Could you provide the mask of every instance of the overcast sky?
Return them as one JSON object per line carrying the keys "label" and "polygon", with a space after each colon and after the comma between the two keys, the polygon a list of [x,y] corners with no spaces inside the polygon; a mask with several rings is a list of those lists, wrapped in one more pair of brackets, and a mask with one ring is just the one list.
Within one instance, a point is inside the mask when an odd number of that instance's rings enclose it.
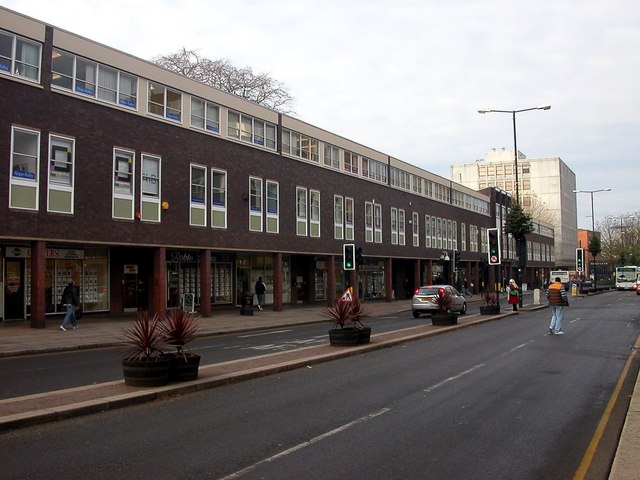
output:
{"label": "overcast sky", "polygon": [[[525,112],[517,114],[517,148],[529,158],[560,157],[576,174],[577,189],[590,190],[611,187],[613,191],[594,194],[596,223],[606,216],[617,216],[639,211],[640,149],[640,3],[636,0],[352,0],[247,0],[243,1],[175,0],[138,1],[0,0],[0,5],[144,59],[176,52],[184,47],[211,59],[226,58],[237,67],[249,66],[257,73],[266,73],[284,84],[295,100],[294,113],[302,120],[447,178],[452,164],[475,162],[493,148],[514,149],[511,114],[478,114],[479,107],[512,111],[551,103],[551,110]],[[578,194],[578,228],[591,228],[590,194]]]}

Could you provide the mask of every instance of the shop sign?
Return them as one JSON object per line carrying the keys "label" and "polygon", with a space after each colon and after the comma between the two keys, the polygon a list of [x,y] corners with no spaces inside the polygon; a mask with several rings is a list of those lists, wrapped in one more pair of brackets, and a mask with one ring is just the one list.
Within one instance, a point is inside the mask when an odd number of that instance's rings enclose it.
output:
{"label": "shop sign", "polygon": [[137,274],[138,272],[138,265],[136,264],[125,264],[124,267],[124,274]]}
{"label": "shop sign", "polygon": [[167,251],[167,261],[188,263],[199,262],[199,252],[179,251]]}
{"label": "shop sign", "polygon": [[[84,259],[84,250],[80,249],[45,249],[45,258],[52,259]],[[31,258],[31,248],[27,247],[5,247],[5,257],[10,258]]]}

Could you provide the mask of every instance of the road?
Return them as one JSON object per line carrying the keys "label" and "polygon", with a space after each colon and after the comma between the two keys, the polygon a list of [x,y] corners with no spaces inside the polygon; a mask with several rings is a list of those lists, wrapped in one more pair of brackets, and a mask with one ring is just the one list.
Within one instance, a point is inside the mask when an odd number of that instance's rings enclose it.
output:
{"label": "road", "polygon": [[[94,349],[8,358],[0,358],[0,399],[123,379],[120,361],[125,355],[126,347]],[[189,345],[190,350],[201,354],[203,365],[294,349],[328,342],[328,322],[297,327],[250,332],[201,338]],[[372,326],[374,333],[412,327],[429,321],[428,315],[415,320],[409,310],[397,316],[375,317],[367,318],[367,324]],[[468,306],[470,314],[479,312],[478,304],[473,304]]]}
{"label": "road", "polygon": [[528,313],[358,356],[170,399],[0,434],[0,462],[3,478],[94,478],[339,479],[348,478],[401,479],[571,479],[582,460],[626,362],[630,348],[640,333],[636,295],[614,293],[572,302],[565,315],[565,336],[548,335],[548,310]]}

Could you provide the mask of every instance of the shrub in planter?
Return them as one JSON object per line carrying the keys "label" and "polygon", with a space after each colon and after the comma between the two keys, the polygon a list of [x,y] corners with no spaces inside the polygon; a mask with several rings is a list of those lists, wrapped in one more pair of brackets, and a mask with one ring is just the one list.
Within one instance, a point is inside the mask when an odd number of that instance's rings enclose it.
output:
{"label": "shrub in planter", "polygon": [[452,312],[450,308],[453,300],[447,291],[440,287],[434,299],[437,309],[436,313],[431,314],[432,325],[450,325],[457,324],[458,314]]}
{"label": "shrub in planter", "polygon": [[170,311],[164,316],[160,325],[161,336],[166,344],[175,347],[176,351],[165,355],[170,359],[169,380],[176,380],[181,381],[197,379],[201,355],[183,350],[185,346],[196,338],[196,334],[199,327],[199,323],[198,316],[190,312],[187,312],[181,309],[175,309]]}
{"label": "shrub in planter", "polygon": [[363,324],[362,320],[368,316],[367,312],[359,300],[345,301],[338,300],[332,305],[324,309],[322,313],[333,322],[333,327],[329,331],[330,345],[354,345],[360,343],[368,343],[370,339],[371,328]]}
{"label": "shrub in planter", "polygon": [[480,314],[485,315],[494,315],[500,313],[500,307],[497,294],[496,292],[488,289],[485,289],[482,293],[482,297],[484,301],[484,305],[480,306]]}
{"label": "shrub in planter", "polygon": [[163,356],[164,339],[161,333],[160,325],[161,319],[156,313],[150,320],[147,311],[138,312],[137,318],[130,327],[123,330],[123,335],[126,343],[132,347],[129,353],[122,361],[123,373],[126,384],[132,386],[160,386],[167,383],[169,371],[169,360]]}

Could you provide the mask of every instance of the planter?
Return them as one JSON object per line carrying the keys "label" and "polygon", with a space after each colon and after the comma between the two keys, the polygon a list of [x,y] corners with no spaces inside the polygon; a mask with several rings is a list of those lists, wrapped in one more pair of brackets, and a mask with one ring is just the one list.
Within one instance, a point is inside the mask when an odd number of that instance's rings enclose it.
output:
{"label": "planter", "polygon": [[194,353],[183,353],[179,354],[176,353],[167,355],[170,361],[169,370],[169,381],[188,381],[197,379],[201,355]]}
{"label": "planter", "polygon": [[371,329],[371,327],[365,326],[361,329],[358,329],[358,337],[357,344],[366,344],[370,343]]}
{"label": "planter", "polygon": [[149,359],[122,360],[123,375],[126,385],[140,387],[152,387],[165,385],[168,381],[170,361],[168,358],[154,357]]}
{"label": "planter", "polygon": [[458,320],[458,313],[446,312],[444,313],[435,313],[431,314],[432,325],[438,326],[449,325],[453,325],[457,324]]}
{"label": "planter", "polygon": [[487,305],[483,306],[480,306],[480,314],[483,315],[495,315],[500,313],[500,306],[498,305]]}
{"label": "planter", "polygon": [[357,345],[359,338],[360,334],[358,329],[354,328],[341,328],[329,330],[330,345],[339,346],[346,346]]}

